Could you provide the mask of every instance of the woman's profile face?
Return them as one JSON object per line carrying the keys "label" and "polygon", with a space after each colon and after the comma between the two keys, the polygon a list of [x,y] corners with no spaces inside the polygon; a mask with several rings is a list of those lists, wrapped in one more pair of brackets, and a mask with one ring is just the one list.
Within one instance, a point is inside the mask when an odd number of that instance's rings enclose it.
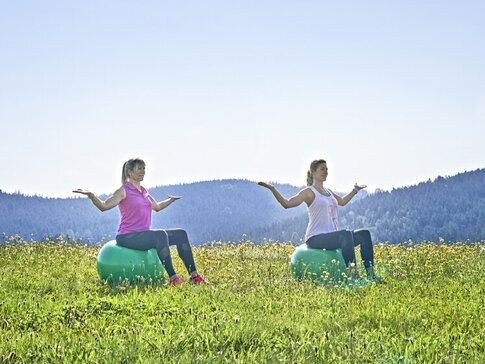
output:
{"label": "woman's profile face", "polygon": [[328,175],[328,169],[326,163],[320,163],[317,168],[316,171],[313,172],[313,177],[318,180],[325,181]]}
{"label": "woman's profile face", "polygon": [[133,170],[129,172],[130,181],[131,180],[132,180],[140,182],[144,179],[145,171],[145,165],[141,164],[136,164]]}

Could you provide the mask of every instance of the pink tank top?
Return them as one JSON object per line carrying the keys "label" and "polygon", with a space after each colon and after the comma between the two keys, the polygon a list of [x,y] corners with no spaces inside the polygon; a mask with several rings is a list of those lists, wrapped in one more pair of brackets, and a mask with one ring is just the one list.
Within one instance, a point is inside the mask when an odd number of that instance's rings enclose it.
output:
{"label": "pink tank top", "polygon": [[148,197],[148,193],[146,189],[142,187],[141,193],[135,186],[128,182],[122,185],[127,196],[119,203],[119,208],[121,216],[121,219],[117,234],[119,235],[124,234],[149,230],[151,225],[151,218],[152,204]]}
{"label": "pink tank top", "polygon": [[312,203],[308,208],[309,220],[305,236],[305,242],[311,237],[319,234],[332,232],[338,230],[338,202],[332,194],[329,196],[324,196],[312,186],[308,187],[312,190],[315,195],[314,201]]}

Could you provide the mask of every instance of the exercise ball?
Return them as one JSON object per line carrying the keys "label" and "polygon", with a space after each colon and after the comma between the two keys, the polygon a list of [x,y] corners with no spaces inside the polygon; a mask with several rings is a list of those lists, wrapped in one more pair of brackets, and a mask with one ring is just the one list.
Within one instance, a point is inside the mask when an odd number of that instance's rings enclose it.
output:
{"label": "exercise ball", "polygon": [[316,282],[333,284],[342,282],[344,280],[346,271],[346,266],[340,249],[333,250],[317,249],[309,248],[305,243],[296,248],[292,255],[290,264],[294,277],[299,280],[305,279],[309,279]]}
{"label": "exercise ball", "polygon": [[97,257],[97,270],[101,279],[111,282],[120,282],[126,280],[132,283],[145,279],[146,280],[150,279],[155,280],[159,279],[163,276],[164,268],[162,265],[155,249],[151,249],[147,251],[136,250],[123,247],[117,245],[115,239],[106,243],[100,250]]}

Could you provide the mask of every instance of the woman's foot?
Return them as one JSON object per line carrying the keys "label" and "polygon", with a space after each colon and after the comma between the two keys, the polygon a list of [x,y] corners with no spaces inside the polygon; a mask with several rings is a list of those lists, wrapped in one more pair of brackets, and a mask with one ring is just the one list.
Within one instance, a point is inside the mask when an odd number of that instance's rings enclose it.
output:
{"label": "woman's foot", "polygon": [[210,284],[202,275],[198,274],[194,275],[195,276],[190,277],[189,282],[192,284]]}
{"label": "woman's foot", "polygon": [[171,277],[170,277],[169,281],[169,285],[173,285],[174,286],[183,284],[183,279],[180,277],[176,275]]}
{"label": "woman's foot", "polygon": [[349,263],[347,268],[350,278],[355,279],[361,278],[358,272],[357,267],[355,263]]}
{"label": "woman's foot", "polygon": [[382,280],[381,277],[377,276],[374,271],[374,267],[372,266],[371,266],[367,268],[366,269],[367,278],[372,281],[377,283],[381,283]]}

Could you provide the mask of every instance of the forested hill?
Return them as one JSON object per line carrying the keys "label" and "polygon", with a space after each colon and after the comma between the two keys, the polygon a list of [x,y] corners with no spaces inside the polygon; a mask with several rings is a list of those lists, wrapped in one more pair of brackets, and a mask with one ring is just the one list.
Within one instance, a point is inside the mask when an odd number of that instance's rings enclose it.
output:
{"label": "forested hill", "polygon": [[[449,240],[485,240],[485,168],[449,177],[442,177],[412,186],[385,191],[380,191],[367,195],[363,192],[359,194],[359,198],[340,210],[340,228],[370,228],[375,241],[402,242],[409,240],[418,241],[437,241],[439,237]],[[245,237],[257,242],[265,239],[300,242],[303,237],[307,222],[306,206],[285,210],[277,203],[270,192],[253,182],[244,180],[219,180],[213,181],[158,187],[149,190],[157,200],[164,199],[167,194],[180,195],[184,197],[161,212],[153,214],[153,228],[183,227],[187,230],[193,243],[197,244],[209,241],[238,241]],[[114,237],[119,221],[119,213],[117,209],[102,213],[94,207],[87,198],[56,199],[5,193],[0,193],[0,232],[7,236],[19,235],[25,239],[40,239],[46,236],[64,235],[96,244]],[[278,189],[288,198],[301,188],[293,186],[277,184]]]}
{"label": "forested hill", "polygon": [[[281,221],[289,217],[304,214],[305,210],[304,205],[290,211],[281,208],[275,201],[271,193],[254,182],[243,180],[217,180],[213,181],[157,187],[150,189],[150,193],[158,200],[165,199],[167,194],[180,195],[182,199],[174,203],[166,209],[153,215],[152,228],[164,228],[183,227],[189,232],[189,236],[195,244],[212,240],[239,241],[245,233],[264,226],[273,221]],[[119,222],[119,213],[118,208],[102,213],[85,197],[62,199],[47,198],[17,194],[0,193],[0,233],[7,236],[18,235],[26,239],[40,239],[46,236],[62,235],[92,243],[96,243],[114,238]],[[290,196],[299,191],[297,186],[275,184],[284,195]]]}
{"label": "forested hill", "polygon": [[[485,168],[463,173],[450,177],[438,177],[433,181],[429,180],[417,185],[385,191],[378,191],[348,205],[340,209],[340,227],[350,229],[369,228],[375,241],[400,243],[410,240],[417,242],[426,240],[435,242],[442,238],[448,241],[476,241],[485,240]],[[257,240],[266,237],[284,241],[301,239],[304,235],[306,225],[308,220],[306,215],[291,217],[284,221],[275,223],[262,229],[255,229],[249,238]]]}

